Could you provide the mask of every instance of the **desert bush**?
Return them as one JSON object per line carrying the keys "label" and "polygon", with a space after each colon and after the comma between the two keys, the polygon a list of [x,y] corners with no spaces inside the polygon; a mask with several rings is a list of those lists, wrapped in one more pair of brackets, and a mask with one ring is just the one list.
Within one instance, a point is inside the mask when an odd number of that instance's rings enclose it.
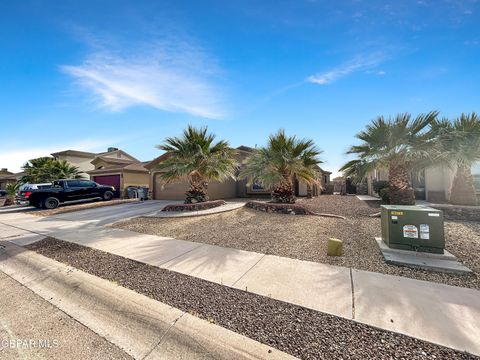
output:
{"label": "desert bush", "polygon": [[390,191],[389,187],[384,187],[379,190],[379,194],[381,198],[384,203],[389,204],[390,202]]}
{"label": "desert bush", "polygon": [[385,188],[389,187],[389,183],[388,181],[380,180],[375,180],[377,181],[373,181],[372,187],[375,192],[380,195],[380,191],[384,188]]}

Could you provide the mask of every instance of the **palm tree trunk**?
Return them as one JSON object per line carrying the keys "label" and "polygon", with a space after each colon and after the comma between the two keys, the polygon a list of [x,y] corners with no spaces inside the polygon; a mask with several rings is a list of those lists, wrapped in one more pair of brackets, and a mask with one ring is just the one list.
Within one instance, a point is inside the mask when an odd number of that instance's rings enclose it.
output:
{"label": "palm tree trunk", "polygon": [[207,188],[207,184],[203,178],[203,177],[198,174],[194,173],[195,174],[190,174],[188,178],[190,186],[189,190],[185,193],[186,197],[185,204],[191,203],[204,202],[209,200]]}
{"label": "palm tree trunk", "polygon": [[414,191],[410,184],[410,173],[407,165],[393,161],[390,163],[389,170],[389,189],[390,203],[396,205],[415,205],[415,200]]}
{"label": "palm tree trunk", "polygon": [[293,181],[289,176],[285,176],[282,182],[276,186],[272,192],[272,202],[281,203],[295,203],[296,200],[294,194],[294,190]]}
{"label": "palm tree trunk", "polygon": [[476,191],[474,186],[473,177],[471,173],[471,168],[466,166],[458,166],[456,172],[455,176],[453,181],[451,190],[450,203],[458,205],[477,205],[477,200]]}

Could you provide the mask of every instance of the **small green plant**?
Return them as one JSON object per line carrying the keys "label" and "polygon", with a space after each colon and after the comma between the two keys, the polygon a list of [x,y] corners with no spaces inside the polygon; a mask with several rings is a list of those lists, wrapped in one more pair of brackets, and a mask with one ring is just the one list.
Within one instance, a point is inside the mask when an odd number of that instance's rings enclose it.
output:
{"label": "small green plant", "polygon": [[389,204],[390,202],[390,191],[389,187],[385,187],[380,189],[379,194],[381,198],[383,203]]}
{"label": "small green plant", "polygon": [[10,183],[6,185],[7,197],[6,205],[7,204],[9,205],[14,203],[15,198],[16,194],[20,187],[20,182],[15,182],[17,183]]}
{"label": "small green plant", "polygon": [[389,186],[389,185],[388,181],[378,180],[379,181],[374,181],[372,185],[374,191],[380,195],[380,191],[385,188],[388,188]]}

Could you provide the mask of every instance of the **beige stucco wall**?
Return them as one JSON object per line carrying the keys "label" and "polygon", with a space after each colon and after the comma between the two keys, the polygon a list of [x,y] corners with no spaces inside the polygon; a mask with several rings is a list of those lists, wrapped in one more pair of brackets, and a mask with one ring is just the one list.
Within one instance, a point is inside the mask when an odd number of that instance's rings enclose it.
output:
{"label": "beige stucco wall", "polygon": [[368,195],[375,196],[379,196],[373,189],[373,183],[376,181],[388,181],[388,173],[386,170],[382,169],[377,169],[370,172],[370,173],[367,177],[367,191]]}
{"label": "beige stucco wall", "polygon": [[120,152],[115,152],[108,154],[109,153],[105,154],[101,155],[101,156],[109,158],[119,159],[128,160],[137,160],[130,156],[128,156]]}
{"label": "beige stucco wall", "polygon": [[149,187],[149,177],[150,177],[148,173],[132,172],[128,171],[124,171],[123,174],[123,187],[124,189],[129,186],[136,186]]}
{"label": "beige stucco wall", "polygon": [[78,167],[82,173],[81,175],[88,180],[89,176],[86,172],[94,169],[94,165],[90,163],[93,159],[93,157],[91,158],[75,156],[67,155],[58,155],[57,158],[59,160],[65,160],[74,166]]}
{"label": "beige stucco wall", "polygon": [[236,184],[235,180],[230,179],[222,183],[218,182],[213,182],[209,183],[208,190],[209,196],[211,200],[224,199],[232,198],[236,197]]}
{"label": "beige stucco wall", "polygon": [[425,169],[425,180],[426,200],[431,202],[440,201],[448,201],[450,197],[450,192],[454,176],[455,170],[445,166],[438,166],[436,167],[430,167]]}
{"label": "beige stucco wall", "polygon": [[103,160],[99,159],[98,158],[95,162],[95,166],[94,164],[95,169],[99,169],[113,167],[118,166],[118,164],[115,164],[109,163]]}
{"label": "beige stucco wall", "polygon": [[[188,189],[189,185],[187,181],[173,182],[165,185],[157,172],[153,177],[154,179],[152,183],[154,189],[152,189],[154,199],[177,200],[185,200],[185,193]],[[237,185],[234,180],[228,180],[223,183],[215,182],[209,183],[208,189],[208,193],[211,200],[224,199],[232,198],[236,197]]]}
{"label": "beige stucco wall", "polygon": [[307,196],[307,183],[303,181],[299,180],[298,185],[298,196]]}

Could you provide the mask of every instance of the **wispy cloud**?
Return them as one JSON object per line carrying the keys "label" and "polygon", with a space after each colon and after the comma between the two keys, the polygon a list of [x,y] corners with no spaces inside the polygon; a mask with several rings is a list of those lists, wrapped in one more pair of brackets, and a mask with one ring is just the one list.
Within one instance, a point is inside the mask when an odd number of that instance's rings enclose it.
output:
{"label": "wispy cloud", "polygon": [[204,54],[202,50],[182,41],[168,42],[162,41],[146,47],[131,45],[125,45],[121,52],[102,47],[97,43],[93,52],[79,65],[61,65],[61,70],[73,77],[80,86],[91,94],[99,106],[113,112],[118,112],[130,107],[139,105],[148,106],[164,111],[185,113],[206,118],[221,118],[224,114],[221,92],[217,87],[214,80],[216,73],[216,62]]}
{"label": "wispy cloud", "polygon": [[22,165],[32,159],[44,156],[50,156],[52,153],[64,150],[70,149],[84,151],[106,151],[107,147],[117,144],[119,140],[109,139],[83,139],[69,143],[60,143],[56,145],[40,146],[34,146],[30,147],[25,145],[19,146],[15,146],[15,144],[3,144],[0,148],[0,161],[1,167],[7,168],[11,171],[16,172],[20,171]]}
{"label": "wispy cloud", "polygon": [[[306,81],[320,85],[324,85],[332,83],[355,72],[370,70],[376,67],[382,63],[387,59],[386,55],[383,53],[375,53],[367,56],[363,55],[358,56],[351,60],[343,64],[328,71],[312,75],[307,78]],[[382,71],[381,75],[385,74]]]}

